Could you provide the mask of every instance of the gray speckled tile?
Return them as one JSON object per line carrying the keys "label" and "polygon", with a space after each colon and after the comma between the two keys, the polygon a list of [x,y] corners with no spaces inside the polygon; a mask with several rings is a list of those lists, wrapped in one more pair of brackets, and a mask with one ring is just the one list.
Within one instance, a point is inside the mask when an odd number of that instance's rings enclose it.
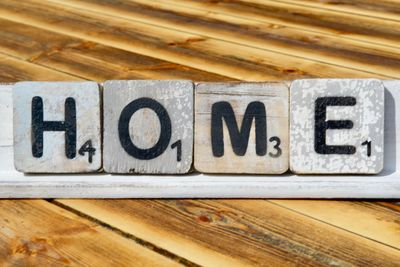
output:
{"label": "gray speckled tile", "polygon": [[[100,92],[98,84],[94,82],[20,82],[13,85],[14,135],[14,164],[17,170],[30,173],[72,173],[93,172],[100,169],[102,157],[101,144],[100,99]],[[90,162],[88,153],[79,153],[80,148],[90,140],[92,147],[96,150]],[[71,142],[67,149],[65,126],[67,101],[70,108],[69,131],[68,138]],[[41,131],[33,131],[39,124],[43,126],[43,142],[40,141]]]}
{"label": "gray speckled tile", "polygon": [[[104,83],[104,170],[110,173],[135,173],[176,174],[189,172],[192,163],[193,133],[193,83],[189,81],[164,81],[148,80],[132,81],[108,81]],[[181,156],[177,155],[181,149]]]}
{"label": "gray speckled tile", "polygon": [[301,174],[327,174],[334,173],[351,174],[377,174],[383,169],[384,141],[384,88],[381,80],[371,79],[308,79],[306,80],[297,80],[292,83],[290,90],[290,167],[293,172]]}

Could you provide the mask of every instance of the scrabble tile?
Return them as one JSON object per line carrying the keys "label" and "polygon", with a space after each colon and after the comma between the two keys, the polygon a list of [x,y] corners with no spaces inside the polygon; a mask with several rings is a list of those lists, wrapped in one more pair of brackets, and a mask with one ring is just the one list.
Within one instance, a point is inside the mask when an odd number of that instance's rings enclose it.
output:
{"label": "scrabble tile", "polygon": [[301,174],[377,174],[383,169],[384,137],[384,89],[381,81],[374,79],[309,79],[307,80],[297,80],[292,83],[290,91],[290,108],[291,112],[290,127],[290,167],[293,172]]}
{"label": "scrabble tile", "polygon": [[18,171],[30,173],[71,173],[92,172],[100,169],[102,156],[101,145],[100,100],[100,93],[98,84],[94,82],[20,82],[13,85],[14,135],[14,165]]}
{"label": "scrabble tile", "polygon": [[195,91],[195,150],[194,163],[196,170],[206,173],[280,174],[286,172],[289,164],[288,115],[289,104],[288,87],[285,83],[197,83]]}
{"label": "scrabble tile", "polygon": [[192,163],[193,131],[193,83],[189,81],[162,81],[148,80],[132,81],[106,81],[104,87],[104,170],[110,173],[134,173],[177,174],[189,172]]}

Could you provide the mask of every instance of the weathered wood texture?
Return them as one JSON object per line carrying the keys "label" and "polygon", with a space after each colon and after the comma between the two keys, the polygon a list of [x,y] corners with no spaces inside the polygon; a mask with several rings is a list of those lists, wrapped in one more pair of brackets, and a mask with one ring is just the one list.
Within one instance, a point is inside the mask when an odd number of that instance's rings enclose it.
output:
{"label": "weathered wood texture", "polygon": [[[352,68],[345,68],[301,57],[294,57],[288,54],[275,52],[213,38],[206,38],[202,35],[188,31],[175,30],[162,25],[134,20],[129,20],[67,5],[62,2],[55,3],[51,1],[40,1],[31,0],[21,3],[11,0],[5,0],[0,3],[0,17],[7,18],[17,22],[36,26],[46,29],[87,39],[91,41],[112,45],[126,50],[143,54],[201,69],[205,67],[209,71],[224,75],[230,75],[234,78],[246,80],[285,79],[300,77],[329,76],[344,76],[372,77],[371,72],[360,71]],[[374,70],[374,75],[380,77],[394,77],[386,75],[380,75]],[[185,21],[181,21],[184,25],[189,25]],[[92,33],[95,32],[102,32],[98,35]],[[291,51],[296,54],[297,50]],[[287,66],[297,66],[289,68]]]}
{"label": "weathered wood texture", "polygon": [[[191,79],[196,81],[253,80],[279,80],[308,77],[399,77],[400,31],[397,12],[398,0],[377,1],[363,0],[333,2],[345,4],[329,4],[330,1],[260,1],[255,0],[215,1],[181,0],[135,1],[60,1],[19,1],[3,0],[0,4],[0,82],[14,82],[23,80],[142,79]],[[119,265],[150,264],[131,255],[149,255],[143,244],[188,266],[196,262],[206,266],[265,265],[328,265],[395,266],[399,264],[400,207],[398,202],[305,201],[281,200],[277,201],[251,200],[200,201],[192,200],[173,201],[89,200],[62,200],[63,208],[80,210],[79,216],[90,215],[94,221],[90,222],[45,202],[45,212],[38,201],[1,201],[0,203],[4,233],[0,239],[2,246],[8,248],[27,240],[38,240],[36,233],[41,233],[39,237],[48,241],[58,233],[74,233],[67,238],[54,240],[53,247],[69,247],[54,254],[51,248],[31,250],[38,243],[26,242],[19,251],[28,251],[18,263],[10,261],[8,265],[33,265],[35,260],[43,260],[36,265],[59,265],[53,255],[84,265],[107,266],[113,263]],[[93,237],[85,233],[76,235],[76,229],[90,225],[98,230],[102,219],[115,233],[103,229]],[[90,244],[102,248],[87,250],[82,238]],[[133,238],[142,245],[137,249],[134,242],[126,241],[125,237]],[[157,265],[168,264],[155,254]],[[6,253],[3,262],[13,250],[3,249]],[[123,258],[112,257],[107,250]],[[51,251],[50,256],[41,257],[47,251]],[[129,260],[124,257],[121,251],[129,255]],[[141,236],[147,242],[139,242]],[[25,223],[20,229],[22,218]],[[18,236],[30,236],[23,239]],[[175,255],[182,255],[190,260]]]}
{"label": "weathered wood texture", "polygon": [[281,174],[287,171],[289,167],[289,137],[288,133],[289,125],[289,89],[287,83],[196,83],[195,92],[195,166],[196,170],[203,173],[228,173]]}
{"label": "weathered wood texture", "polygon": [[[309,207],[310,211],[302,211],[309,216],[301,215],[301,209],[288,205],[290,209],[276,205],[268,201],[256,200],[163,200],[158,201],[116,200],[112,202],[101,200],[57,200],[62,203],[103,221],[123,231],[145,238],[151,242],[191,261],[201,265],[222,265],[227,266],[260,264],[268,266],[301,265],[311,266],[326,265],[375,265],[396,266],[400,255],[398,240],[395,247],[390,247],[357,235],[357,227],[352,227],[344,221],[340,225],[342,229],[329,224],[330,220],[323,215],[330,212],[323,208],[323,203]],[[396,221],[396,213],[387,211],[387,215],[384,228],[372,230],[369,235],[377,234],[381,231],[393,235],[399,230]],[[379,212],[374,212],[372,204],[369,220],[358,220],[360,213],[346,213],[347,218],[358,221],[362,229],[380,221]],[[363,204],[354,203],[356,209],[360,210]],[[319,215],[319,221],[312,218],[315,214]],[[351,203],[340,204],[336,205],[351,205]]]}
{"label": "weathered wood texture", "polygon": [[132,266],[133,261],[137,266],[179,266],[179,264],[168,258],[147,249],[133,240],[123,237],[96,223],[90,221],[45,201],[41,200],[22,201],[2,200],[0,204],[0,215],[2,219],[0,223],[0,265],[5,266],[108,266],[112,265],[123,266]]}

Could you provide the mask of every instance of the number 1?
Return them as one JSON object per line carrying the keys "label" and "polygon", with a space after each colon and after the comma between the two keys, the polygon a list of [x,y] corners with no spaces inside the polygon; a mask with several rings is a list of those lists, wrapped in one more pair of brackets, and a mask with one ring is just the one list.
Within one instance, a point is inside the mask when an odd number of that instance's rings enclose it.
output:
{"label": "number 1", "polygon": [[181,140],[179,140],[177,141],[171,145],[171,149],[172,149],[176,148],[177,150],[177,161],[180,162],[181,160],[182,148],[182,144]]}
{"label": "number 1", "polygon": [[371,143],[373,142],[366,140],[368,141],[364,141],[361,145],[367,145],[367,156],[370,157],[371,155]]}

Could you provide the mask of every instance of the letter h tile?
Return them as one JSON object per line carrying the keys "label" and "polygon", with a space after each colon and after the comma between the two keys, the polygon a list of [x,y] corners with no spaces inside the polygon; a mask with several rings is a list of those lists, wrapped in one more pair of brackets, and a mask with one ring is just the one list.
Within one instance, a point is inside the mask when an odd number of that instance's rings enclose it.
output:
{"label": "letter h tile", "polygon": [[20,82],[13,85],[14,127],[14,164],[17,170],[29,173],[69,173],[92,172],[99,170],[102,162],[100,110],[100,93],[98,84],[94,82]]}

